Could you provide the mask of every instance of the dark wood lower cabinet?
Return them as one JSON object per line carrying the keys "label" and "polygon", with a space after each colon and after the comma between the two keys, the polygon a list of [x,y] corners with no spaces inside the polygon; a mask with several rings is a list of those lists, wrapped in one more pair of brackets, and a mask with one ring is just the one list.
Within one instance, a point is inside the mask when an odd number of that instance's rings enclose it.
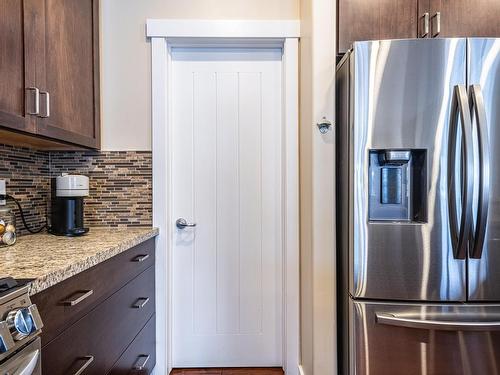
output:
{"label": "dark wood lower cabinet", "polygon": [[49,344],[42,349],[42,369],[44,374],[59,375],[65,375],[77,373],[82,367],[87,366],[84,375],[102,375],[107,373],[146,323],[154,313],[154,269],[150,268],[136,278],[64,332]]}
{"label": "dark wood lower cabinet", "polygon": [[[101,275],[95,281],[115,290],[107,298],[91,300],[91,296],[81,299],[89,304],[76,314],[69,308],[59,310],[52,304],[41,305],[41,318],[52,333],[49,340],[43,340],[44,333],[42,328],[42,371],[44,375],[71,375],[75,374],[88,375],[125,374],[145,375],[150,374],[156,363],[155,352],[155,271],[154,262],[148,262],[154,258],[154,243],[146,242],[90,269],[89,275]],[[47,290],[57,296],[56,300],[67,293],[67,286],[76,287],[78,280],[88,281],[88,277],[82,274],[74,276],[75,280],[68,279],[69,283],[61,283]],[[71,295],[66,299],[76,301],[86,294],[83,284],[81,294]],[[150,265],[137,275],[138,266]],[[130,260],[141,265],[129,266]],[[107,283],[106,276],[114,282]],[[57,313],[51,313],[55,308]],[[142,262],[136,261],[144,258]],[[116,268],[121,263],[122,267]],[[78,316],[78,321],[73,319]]]}
{"label": "dark wood lower cabinet", "polygon": [[143,375],[150,374],[156,363],[155,348],[155,316],[153,315],[145,326],[127,349],[113,367],[109,374],[110,375]]}
{"label": "dark wood lower cabinet", "polygon": [[102,302],[142,272],[154,265],[155,239],[150,239],[98,265],[76,275],[56,285],[33,296],[32,300],[37,306],[44,321],[44,326],[42,338],[42,347],[49,343],[67,328],[87,314]]}

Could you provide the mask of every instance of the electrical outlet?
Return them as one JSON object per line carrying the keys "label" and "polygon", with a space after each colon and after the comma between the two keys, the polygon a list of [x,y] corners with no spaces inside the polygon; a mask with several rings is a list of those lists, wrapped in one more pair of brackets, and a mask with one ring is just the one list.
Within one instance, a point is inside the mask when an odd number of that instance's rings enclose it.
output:
{"label": "electrical outlet", "polygon": [[[0,195],[6,195],[6,181],[4,179],[0,179]],[[0,200],[0,205],[5,205],[6,203],[6,201],[4,200]]]}

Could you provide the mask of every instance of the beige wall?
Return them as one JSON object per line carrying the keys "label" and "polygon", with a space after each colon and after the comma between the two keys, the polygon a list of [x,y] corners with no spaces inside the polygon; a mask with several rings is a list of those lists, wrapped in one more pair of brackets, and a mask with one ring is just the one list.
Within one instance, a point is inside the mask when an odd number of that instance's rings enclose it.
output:
{"label": "beige wall", "polygon": [[305,375],[336,375],[335,282],[334,191],[334,132],[322,136],[315,125],[324,117],[333,122],[334,116],[335,33],[335,2],[330,0],[301,0],[301,35],[300,50],[301,54],[300,131],[301,215],[301,365]]}
{"label": "beige wall", "polygon": [[102,117],[101,121],[102,131],[102,149],[107,150],[151,150],[151,120],[150,107],[151,103],[150,82],[150,46],[145,37],[145,19],[150,18],[188,18],[211,19],[299,19],[299,0],[101,0],[101,63]]}

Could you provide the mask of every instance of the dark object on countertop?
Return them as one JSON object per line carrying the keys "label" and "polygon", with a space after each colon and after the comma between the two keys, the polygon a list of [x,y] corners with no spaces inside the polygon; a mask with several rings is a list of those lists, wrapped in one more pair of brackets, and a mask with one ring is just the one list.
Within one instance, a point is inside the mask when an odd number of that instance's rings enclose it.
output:
{"label": "dark object on countertop", "polygon": [[64,174],[53,179],[52,184],[51,221],[49,233],[64,236],[79,236],[87,233],[89,229],[84,227],[84,197],[88,196],[89,192],[89,181],[88,177],[79,175],[72,175]]}
{"label": "dark object on countertop", "polygon": [[[83,235],[89,232],[89,228],[88,227],[84,228],[66,229],[64,229],[60,232],[58,232],[51,227],[48,230],[49,233],[58,236],[75,237]],[[61,232],[64,231],[64,233]]]}

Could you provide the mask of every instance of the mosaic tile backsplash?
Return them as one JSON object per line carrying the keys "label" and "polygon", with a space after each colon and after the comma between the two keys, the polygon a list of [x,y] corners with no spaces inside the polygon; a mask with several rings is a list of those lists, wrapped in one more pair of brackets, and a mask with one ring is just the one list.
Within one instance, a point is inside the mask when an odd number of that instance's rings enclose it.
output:
{"label": "mosaic tile backsplash", "polygon": [[[30,149],[10,146],[0,144],[0,178],[6,180],[7,188],[7,194],[11,195],[19,200],[23,208],[28,225],[36,230],[46,222],[47,204],[50,193],[49,164],[49,154],[46,152],[35,151]],[[21,217],[16,207],[12,202],[8,202],[8,207],[13,208],[16,215],[17,229],[19,234],[27,234],[21,222]]]}
{"label": "mosaic tile backsplash", "polygon": [[152,152],[123,151],[108,151],[104,152],[50,152],[50,172],[52,177],[65,173],[88,175],[90,182],[90,195],[85,201],[85,219],[86,225],[98,227],[152,226]]}
{"label": "mosaic tile backsplash", "polygon": [[[90,195],[85,201],[85,217],[86,225],[96,227],[143,227],[152,225],[152,154],[148,151],[110,151],[46,152],[0,144],[0,178],[6,179],[8,193],[20,200],[30,225],[36,228],[44,224],[50,207],[50,194],[51,178],[63,172],[88,175],[90,181]],[[21,234],[26,234],[19,214],[16,210],[18,228]]]}

